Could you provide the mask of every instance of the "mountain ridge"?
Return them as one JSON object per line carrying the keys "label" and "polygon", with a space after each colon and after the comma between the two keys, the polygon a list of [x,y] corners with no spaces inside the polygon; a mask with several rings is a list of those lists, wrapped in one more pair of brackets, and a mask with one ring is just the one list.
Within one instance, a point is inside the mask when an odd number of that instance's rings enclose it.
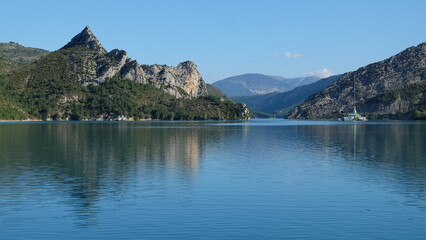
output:
{"label": "mountain ridge", "polygon": [[[355,71],[342,74],[341,78],[323,90],[311,96],[303,103],[293,109],[286,117],[298,119],[322,119],[337,118],[353,110],[354,101],[358,111],[365,114],[370,118],[412,119],[415,111],[425,111],[426,99],[426,43],[422,43],[416,46],[410,47],[391,57],[381,61],[370,64],[360,68]],[[356,101],[353,97],[354,81],[356,90]]]}
{"label": "mountain ridge", "polygon": [[9,42],[7,43],[0,43],[0,59],[3,59],[11,61],[15,63],[22,64],[24,64],[32,62],[50,53],[49,51],[42,49],[38,48],[26,47],[14,42]]}
{"label": "mountain ridge", "polygon": [[314,82],[320,79],[320,78],[314,76],[294,78],[288,78],[277,76],[270,76],[262,74],[256,73],[248,73],[246,74],[238,75],[230,77],[214,82],[212,85],[218,88],[228,96],[230,97],[241,96],[247,96],[264,94],[276,92],[284,92],[292,90],[296,87]]}
{"label": "mountain ridge", "polygon": [[[207,94],[206,82],[204,82],[196,64],[190,61],[181,62],[176,67],[156,64],[152,65],[142,65],[127,56],[127,52],[123,50],[114,49],[109,52],[105,50],[95,36],[90,28],[86,26],[81,32],[73,37],[70,42],[56,52],[62,52],[71,62],[69,72],[75,73],[75,69],[79,68],[79,66],[84,66],[84,68],[80,68],[81,72],[76,76],[82,84],[101,83],[107,79],[116,76],[124,79],[128,79],[139,83],[152,84],[166,92],[179,98],[184,97],[199,97]],[[84,59],[79,57],[84,55]]]}
{"label": "mountain ridge", "polygon": [[90,29],[87,27],[63,47],[21,67],[0,75],[0,119],[35,119],[39,118],[45,120],[85,120],[156,119],[181,120],[206,119],[249,119],[249,111],[244,105],[225,100],[208,94],[206,85],[195,63],[188,61],[180,63],[175,67],[171,67],[164,65],[142,65],[127,57],[127,53],[123,50],[114,49],[107,53]]}
{"label": "mountain ridge", "polygon": [[321,79],[315,82],[297,87],[292,90],[285,92],[272,93],[260,95],[239,97],[233,97],[233,99],[239,102],[245,103],[250,109],[270,114],[274,114],[280,117],[284,115],[294,107],[298,104],[302,103],[305,100],[311,95],[329,86],[335,81],[340,78],[340,75],[335,75],[330,77]]}
{"label": "mountain ridge", "polygon": [[26,47],[14,42],[10,42],[6,43],[0,43],[0,74],[7,73],[16,69],[28,63],[34,62],[41,57],[46,56],[49,52],[49,51],[37,48]]}

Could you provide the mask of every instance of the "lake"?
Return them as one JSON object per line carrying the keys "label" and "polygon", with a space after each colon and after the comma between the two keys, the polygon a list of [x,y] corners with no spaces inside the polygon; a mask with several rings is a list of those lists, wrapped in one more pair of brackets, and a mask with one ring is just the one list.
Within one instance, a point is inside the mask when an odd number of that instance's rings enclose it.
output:
{"label": "lake", "polygon": [[426,233],[426,122],[379,122],[354,123],[326,121],[299,121],[270,119],[236,122],[68,122],[0,123],[0,239],[425,239]]}

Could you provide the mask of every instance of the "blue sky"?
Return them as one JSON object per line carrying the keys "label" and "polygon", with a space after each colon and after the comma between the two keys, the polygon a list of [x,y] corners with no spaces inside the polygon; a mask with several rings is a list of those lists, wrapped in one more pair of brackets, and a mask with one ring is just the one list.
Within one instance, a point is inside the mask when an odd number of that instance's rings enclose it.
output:
{"label": "blue sky", "polygon": [[230,76],[246,73],[258,73],[291,77],[295,77],[313,74],[324,76],[331,73],[337,74],[355,70],[360,67],[389,57],[407,48],[426,41],[426,19],[424,15],[426,1],[417,0],[391,1],[379,0],[333,1],[322,0],[274,1],[270,0],[248,1],[227,0],[195,1],[124,1],[56,1],[23,1],[1,1],[0,28],[0,42],[14,41],[26,46],[42,48],[53,51],[63,46],[75,35],[88,25],[103,45],[108,51],[116,48],[126,50],[129,56],[142,64],[165,64],[174,66],[183,61],[190,60],[196,62],[205,80],[211,82]]}

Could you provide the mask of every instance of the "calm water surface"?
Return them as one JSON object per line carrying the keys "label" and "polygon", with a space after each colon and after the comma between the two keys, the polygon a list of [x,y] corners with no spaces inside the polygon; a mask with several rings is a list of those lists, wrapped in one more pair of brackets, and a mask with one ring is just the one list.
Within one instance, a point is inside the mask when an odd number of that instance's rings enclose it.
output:
{"label": "calm water surface", "polygon": [[426,239],[426,124],[419,122],[391,122],[355,124],[332,122],[293,121],[276,119],[245,122],[182,122],[58,123],[0,123],[0,239],[313,239]]}

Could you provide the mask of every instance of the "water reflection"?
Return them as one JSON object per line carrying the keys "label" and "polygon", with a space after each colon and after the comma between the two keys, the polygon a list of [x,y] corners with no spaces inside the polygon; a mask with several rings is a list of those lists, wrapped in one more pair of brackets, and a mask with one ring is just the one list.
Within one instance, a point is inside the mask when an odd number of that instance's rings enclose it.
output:
{"label": "water reflection", "polygon": [[350,168],[362,168],[365,184],[374,184],[374,181],[386,181],[386,184],[392,186],[392,192],[396,188],[402,193],[410,198],[408,201],[415,200],[419,206],[426,209],[426,148],[424,147],[426,143],[426,125],[422,124],[368,124],[313,126],[299,126],[295,127],[297,132],[301,134],[303,141],[309,141],[312,147],[324,153],[329,152],[334,157],[339,157],[346,160]]}
{"label": "water reflection", "polygon": [[377,162],[391,162],[405,165],[420,166],[424,167],[425,163],[425,158],[426,148],[421,148],[426,140],[426,125],[387,124],[369,125],[355,125],[339,125],[317,126],[296,126],[296,131],[302,134],[304,141],[310,141],[314,143],[316,147],[320,147],[324,150],[335,148],[347,157],[354,156],[356,160],[372,161]]}
{"label": "water reflection", "polygon": [[[307,225],[316,226],[326,225],[331,231],[344,228],[359,222],[358,229],[368,229],[365,223],[381,223],[384,215],[366,215],[357,208],[382,203],[379,194],[394,193],[406,200],[402,203],[388,195],[390,207],[382,212],[403,213],[404,206],[415,206],[415,210],[426,207],[426,147],[426,124],[310,124],[298,125],[276,122],[255,122],[251,125],[246,123],[221,125],[212,123],[182,122],[104,123],[64,123],[0,124],[0,220],[6,224],[4,228],[15,234],[20,232],[20,225],[32,226],[34,232],[40,232],[50,224],[60,227],[75,224],[80,230],[95,229],[92,238],[98,237],[99,229],[107,233],[109,229],[124,227],[132,239],[142,232],[148,233],[147,238],[161,236],[162,230],[172,236],[204,236],[204,226],[210,227],[205,234],[212,236],[226,232],[233,236],[251,236],[262,233],[264,238],[281,236],[283,225],[291,236],[303,236]],[[369,194],[379,200],[371,203],[358,195]],[[130,218],[132,224],[126,229],[122,220]],[[354,200],[366,201],[352,209]],[[396,221],[387,224],[395,227],[401,223]],[[15,231],[9,222],[17,222]],[[410,228],[410,221],[404,227]],[[102,227],[96,228],[102,222]]]}
{"label": "water reflection", "polygon": [[[21,196],[27,196],[29,190],[36,194],[46,188],[56,188],[49,193],[57,194],[67,205],[72,206],[72,212],[78,213],[78,217],[89,223],[99,209],[98,203],[106,196],[119,200],[126,195],[128,186],[147,181],[144,191],[148,195],[163,188],[171,181],[183,182],[190,185],[192,181],[197,175],[202,155],[208,141],[213,139],[218,142],[225,135],[226,131],[208,128],[200,129],[197,123],[182,123],[173,125],[157,123],[49,123],[42,124],[0,124],[0,170],[1,180],[0,192],[13,193],[9,196],[3,196],[1,200],[16,204],[20,202],[15,200]],[[22,206],[26,201],[22,199]]]}

